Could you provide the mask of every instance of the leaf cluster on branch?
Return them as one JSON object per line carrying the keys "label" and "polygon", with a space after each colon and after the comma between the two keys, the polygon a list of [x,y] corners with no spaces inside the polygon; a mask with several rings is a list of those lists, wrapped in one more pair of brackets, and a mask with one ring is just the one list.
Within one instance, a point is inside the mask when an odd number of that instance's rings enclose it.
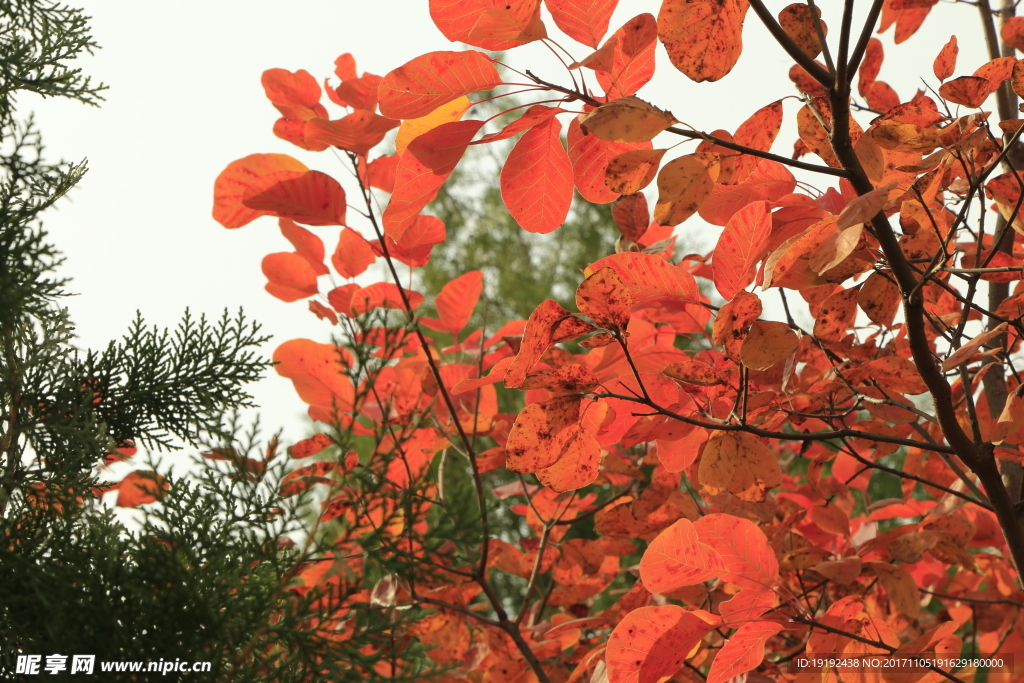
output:
{"label": "leaf cluster on branch", "polygon": [[[377,650],[399,672],[420,666],[417,644],[449,680],[654,683],[666,680],[972,680],[986,674],[1024,680],[1008,660],[963,665],[942,658],[1024,652],[1023,394],[1017,369],[1024,311],[1021,268],[1024,198],[1016,95],[1024,93],[1023,24],[1012,7],[976,2],[989,61],[956,79],[957,39],[934,45],[937,88],[903,100],[880,76],[884,49],[873,33],[893,27],[897,44],[916,34],[935,1],[875,0],[856,22],[853,0],[820,8],[811,0],[771,12],[761,0],[669,0],[609,31],[616,0],[429,0],[431,19],[448,39],[492,52],[543,41],[567,67],[562,80],[471,49],[424,53],[382,77],[357,71],[352,55],[339,56],[326,97],[344,113],[333,119],[312,74],[272,69],[263,75],[266,94],[280,115],[273,132],[306,151],[340,150],[355,190],[285,154],[256,154],[231,163],[215,182],[213,216],[228,229],[271,215],[294,248],[263,260],[270,295],[303,302],[332,328],[334,344],[294,339],[277,348],[278,368],[326,431],[292,448],[296,459],[360,436],[358,447],[297,465],[295,494],[310,488],[323,497],[314,532],[339,539],[321,581],[362,581],[359,599],[398,613],[425,610],[414,624],[395,619],[392,633],[405,649]],[[485,285],[472,263],[433,297],[434,318],[410,282],[447,234],[430,207],[446,182],[474,182],[454,171],[470,147],[517,138],[495,179],[509,214],[528,234],[562,230],[576,193],[589,202],[608,205],[619,234],[617,249],[585,266],[569,309],[551,298],[535,302],[527,319],[471,322]],[[696,82],[722,80],[733,70],[751,22],[759,23],[794,63],[788,74],[797,89],[753,112],[735,131],[698,129],[685,102],[646,102],[638,93],[653,78],[659,42],[676,70]],[[712,251],[678,257],[662,242],[694,215],[723,230]],[[821,663],[868,655],[894,660],[927,655],[899,668]],[[771,151],[788,115],[799,134],[791,156]],[[329,263],[322,238],[299,224],[342,228]],[[518,97],[498,123],[473,96],[483,102]],[[397,127],[395,154],[370,154]],[[367,268],[379,261],[390,277],[370,284]],[[586,49],[566,49],[555,28]],[[663,249],[643,249],[652,234]]]}

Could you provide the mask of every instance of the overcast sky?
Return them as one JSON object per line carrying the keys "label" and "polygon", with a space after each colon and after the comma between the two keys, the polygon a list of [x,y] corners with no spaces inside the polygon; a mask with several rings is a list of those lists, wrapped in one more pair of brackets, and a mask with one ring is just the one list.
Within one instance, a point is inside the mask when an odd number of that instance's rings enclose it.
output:
{"label": "overcast sky", "polygon": [[[184,0],[174,3],[81,0],[102,50],[79,66],[111,87],[101,108],[22,97],[20,111],[35,110],[51,158],[88,159],[90,171],[73,194],[45,217],[45,226],[67,259],[61,274],[73,278],[71,289],[80,295],[68,301],[82,346],[99,348],[123,333],[139,309],[150,324],[175,326],[185,308],[212,316],[241,307],[275,338],[265,347],[268,357],[279,343],[299,336],[327,342],[331,330],[300,303],[286,304],[266,294],[259,261],[268,253],[291,249],[268,216],[237,230],[225,230],[211,219],[213,181],[227,163],[255,152],[286,152],[346,183],[345,173],[330,153],[308,153],[274,137],[271,128],[278,115],[264,96],[259,77],[266,68],[305,69],[321,80],[333,76],[333,60],[344,51],[353,53],[360,70],[382,75],[425,51],[455,49],[430,22],[427,0],[292,0],[286,3],[257,0]],[[655,82],[639,93],[697,129],[733,129],[757,108],[795,92],[785,75],[792,61],[773,44],[751,11],[746,22],[744,53],[734,72],[718,83],[694,84],[674,69],[659,46]],[[892,31],[882,37],[887,56],[881,75],[906,100],[924,77],[937,88],[930,63],[952,33],[960,32],[961,55],[956,75],[969,74],[984,62],[976,8],[942,3],[936,7],[920,33],[902,46],[892,46]],[[287,380],[272,373],[253,389],[266,426],[283,426],[290,438],[302,437],[304,408]],[[509,60],[555,82],[569,79],[542,45],[533,44],[509,52]],[[608,33],[643,11],[658,14],[656,0],[621,0]],[[676,231],[683,239],[713,245],[719,231],[693,217]],[[789,155],[796,133],[785,128],[773,151]],[[330,252],[336,244],[338,228],[314,228]],[[826,2],[825,20],[837,28],[839,2]],[[560,42],[581,59],[589,50],[558,34]],[[792,119],[799,101],[786,101],[786,117]],[[323,101],[335,119],[341,114],[324,96]],[[789,3],[771,1],[768,6],[776,12]]]}

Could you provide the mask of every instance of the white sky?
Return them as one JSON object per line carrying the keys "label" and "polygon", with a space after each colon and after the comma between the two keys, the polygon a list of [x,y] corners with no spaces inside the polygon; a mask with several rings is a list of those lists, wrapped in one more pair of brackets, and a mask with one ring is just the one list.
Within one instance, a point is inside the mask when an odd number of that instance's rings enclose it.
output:
{"label": "white sky", "polygon": [[[101,109],[55,100],[20,99],[20,112],[35,110],[51,159],[89,160],[90,171],[77,190],[43,218],[52,238],[68,259],[60,273],[73,279],[70,289],[81,294],[68,302],[82,345],[99,349],[124,332],[138,308],[150,324],[174,327],[185,308],[214,317],[240,306],[275,338],[265,347],[268,357],[279,343],[299,336],[327,342],[331,328],[308,312],[305,303],[286,304],[266,294],[259,262],[266,253],[292,250],[277,229],[276,219],[264,217],[238,230],[227,231],[210,218],[214,177],[231,161],[256,152],[286,153],[347,183],[344,172],[330,153],[307,153],[273,136],[272,126],[278,115],[265,97],[259,79],[265,68],[305,69],[320,80],[333,74],[334,58],[351,51],[360,69],[383,75],[417,55],[434,50],[461,49],[448,42],[429,20],[427,0],[291,0],[287,3],[258,0],[185,0],[175,3],[78,0],[92,18],[93,33],[102,50],[79,66],[110,87]],[[659,45],[655,81],[639,93],[686,123],[703,130],[733,129],[757,108],[795,92],[786,75],[791,61],[770,39],[752,11],[746,19],[745,50],[734,72],[718,83],[694,84],[673,68]],[[940,3],[920,33],[901,46],[892,46],[892,30],[882,37],[887,57],[881,75],[906,100],[923,77],[936,88],[930,63],[952,33],[959,32],[961,51],[957,75],[971,74],[984,60],[976,8]],[[287,438],[302,437],[304,408],[288,381],[272,373],[253,388],[266,427],[285,426]],[[569,83],[567,76],[542,45],[532,44],[509,52],[511,63],[554,81]],[[609,34],[638,13],[657,13],[657,0],[622,0],[611,22]],[[712,246],[718,230],[693,218],[676,231],[684,239]],[[560,35],[545,14],[550,33],[580,59],[590,51]],[[821,0],[826,22],[838,29],[839,0]],[[796,132],[785,127],[773,151],[789,156]],[[339,229],[313,228],[332,252]],[[799,102],[786,102],[786,118],[792,119]],[[324,96],[322,101],[335,119],[341,114]],[[789,3],[771,0],[769,6],[775,13]]]}

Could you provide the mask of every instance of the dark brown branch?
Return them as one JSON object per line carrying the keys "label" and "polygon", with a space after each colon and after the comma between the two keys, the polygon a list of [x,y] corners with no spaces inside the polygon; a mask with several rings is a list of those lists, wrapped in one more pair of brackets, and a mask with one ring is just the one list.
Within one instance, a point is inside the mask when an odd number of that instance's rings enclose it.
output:
{"label": "dark brown branch", "polygon": [[884,0],[874,0],[866,18],[859,40],[849,60],[846,77],[848,88],[852,81],[862,60],[878,19],[880,15]]}
{"label": "dark brown branch", "polygon": [[819,83],[827,89],[833,85],[833,76],[824,69],[811,58],[796,44],[779,24],[761,0],[750,0],[750,5],[759,18],[778,43],[794,60],[800,66]]}

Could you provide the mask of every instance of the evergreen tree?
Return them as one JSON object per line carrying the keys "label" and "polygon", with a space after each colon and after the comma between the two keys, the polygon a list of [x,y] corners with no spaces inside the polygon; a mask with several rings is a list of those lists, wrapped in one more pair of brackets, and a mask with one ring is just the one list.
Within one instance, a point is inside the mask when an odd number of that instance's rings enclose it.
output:
{"label": "evergreen tree", "polygon": [[[323,591],[293,591],[296,576],[317,547],[309,541],[298,551],[286,536],[298,528],[297,502],[289,506],[278,493],[283,468],[273,441],[265,448],[255,431],[240,435],[238,424],[224,417],[251,402],[244,388],[270,366],[256,351],[265,338],[241,313],[212,322],[187,314],[173,332],[148,328],[139,317],[124,337],[101,351],[80,351],[74,347],[74,327],[62,300],[68,283],[54,274],[62,258],[41,227],[40,216],[81,180],[87,163],[46,162],[41,139],[31,117],[16,117],[15,97],[24,91],[96,105],[104,88],[70,66],[74,59],[95,48],[84,13],[46,0],[0,0],[0,680],[33,680],[26,657],[35,655],[39,674],[55,655],[57,681],[70,677],[74,655],[95,655],[95,673],[107,680],[139,680],[139,674],[102,672],[102,661],[210,662],[210,672],[194,680],[311,680],[341,661],[316,617],[331,606]],[[183,447],[208,449],[197,474],[177,479],[156,474],[160,462],[119,484],[124,506],[145,505],[139,522],[127,529],[100,500],[111,474],[103,465],[126,457],[138,446],[152,453]],[[329,680],[362,680],[361,676],[337,672]]]}

